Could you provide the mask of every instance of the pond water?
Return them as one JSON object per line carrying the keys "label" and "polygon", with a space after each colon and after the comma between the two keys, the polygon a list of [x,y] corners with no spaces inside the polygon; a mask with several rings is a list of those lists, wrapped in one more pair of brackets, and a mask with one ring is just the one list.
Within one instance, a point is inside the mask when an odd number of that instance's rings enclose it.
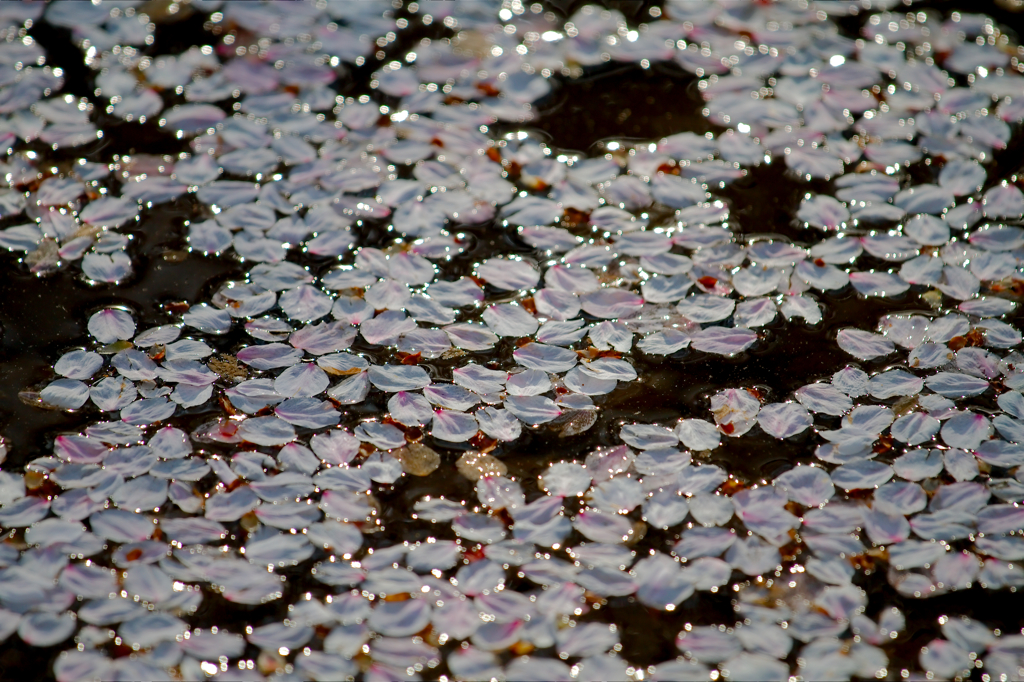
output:
{"label": "pond water", "polygon": [[0,670],[3,676],[68,680],[229,679],[1013,679],[1023,677],[1024,373],[1018,304],[1024,293],[1024,194],[1021,190],[1024,51],[1012,29],[1020,18],[999,4],[988,17],[945,2],[548,2],[109,2],[0,5],[0,130],[6,155],[0,201],[3,461],[0,473]]}

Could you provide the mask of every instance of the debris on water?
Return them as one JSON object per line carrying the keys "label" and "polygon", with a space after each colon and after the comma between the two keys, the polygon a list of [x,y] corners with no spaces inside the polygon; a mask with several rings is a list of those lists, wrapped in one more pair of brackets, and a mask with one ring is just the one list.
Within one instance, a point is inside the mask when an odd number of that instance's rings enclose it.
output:
{"label": "debris on water", "polygon": [[413,476],[427,476],[434,472],[441,465],[441,456],[434,450],[419,443],[411,443],[393,451],[392,455],[401,463],[403,471]]}
{"label": "debris on water", "polygon": [[456,462],[456,468],[460,474],[471,481],[477,481],[484,477],[503,476],[507,473],[507,466],[497,458],[491,455],[474,451],[468,451],[460,456]]}
{"label": "debris on water", "polygon": [[212,370],[222,378],[236,383],[245,380],[249,374],[245,367],[241,365],[236,357],[222,354],[211,358],[207,363],[210,369]]}

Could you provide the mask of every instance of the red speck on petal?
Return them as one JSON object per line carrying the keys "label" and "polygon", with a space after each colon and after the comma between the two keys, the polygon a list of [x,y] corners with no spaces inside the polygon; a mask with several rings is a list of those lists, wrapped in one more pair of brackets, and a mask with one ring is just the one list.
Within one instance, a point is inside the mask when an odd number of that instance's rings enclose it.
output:
{"label": "red speck on petal", "polygon": [[468,563],[473,563],[482,560],[486,558],[482,546],[475,549],[468,551],[464,554],[464,560]]}
{"label": "red speck on petal", "polygon": [[489,97],[496,97],[501,94],[501,91],[491,83],[487,82],[480,82],[476,84],[476,88],[482,92]]}

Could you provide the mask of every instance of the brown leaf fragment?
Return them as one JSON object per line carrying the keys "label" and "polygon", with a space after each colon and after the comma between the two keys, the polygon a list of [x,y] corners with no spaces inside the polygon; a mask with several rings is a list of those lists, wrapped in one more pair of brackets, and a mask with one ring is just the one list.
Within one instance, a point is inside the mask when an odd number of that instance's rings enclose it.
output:
{"label": "brown leaf fragment", "polygon": [[504,476],[507,472],[507,466],[494,456],[474,451],[468,451],[457,460],[456,465],[458,472],[471,481],[475,481],[486,476]]}
{"label": "brown leaf fragment", "polygon": [[397,449],[391,453],[402,465],[403,470],[410,475],[419,476],[427,476],[439,467],[441,460],[440,455],[432,449],[419,443],[411,443],[406,446]]}
{"label": "brown leaf fragment", "polygon": [[242,381],[248,377],[248,369],[240,363],[234,355],[221,354],[212,358],[208,363],[208,367],[224,379],[229,381],[238,382]]}

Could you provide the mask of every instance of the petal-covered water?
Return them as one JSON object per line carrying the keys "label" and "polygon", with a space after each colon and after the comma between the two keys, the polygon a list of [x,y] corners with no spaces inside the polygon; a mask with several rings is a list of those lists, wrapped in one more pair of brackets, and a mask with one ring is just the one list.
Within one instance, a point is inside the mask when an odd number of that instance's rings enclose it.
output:
{"label": "petal-covered water", "polygon": [[66,681],[92,679],[815,679],[947,677],[1017,678],[1024,666],[1014,594],[1024,582],[1024,370],[1017,308],[1024,280],[1024,199],[1019,180],[1024,51],[987,16],[886,2],[712,3],[681,0],[622,13],[588,4],[566,15],[540,3],[191,3],[23,3],[0,8],[0,113],[5,152],[0,233],[11,285],[2,304],[11,406],[0,485],[0,632],[3,664]]}

